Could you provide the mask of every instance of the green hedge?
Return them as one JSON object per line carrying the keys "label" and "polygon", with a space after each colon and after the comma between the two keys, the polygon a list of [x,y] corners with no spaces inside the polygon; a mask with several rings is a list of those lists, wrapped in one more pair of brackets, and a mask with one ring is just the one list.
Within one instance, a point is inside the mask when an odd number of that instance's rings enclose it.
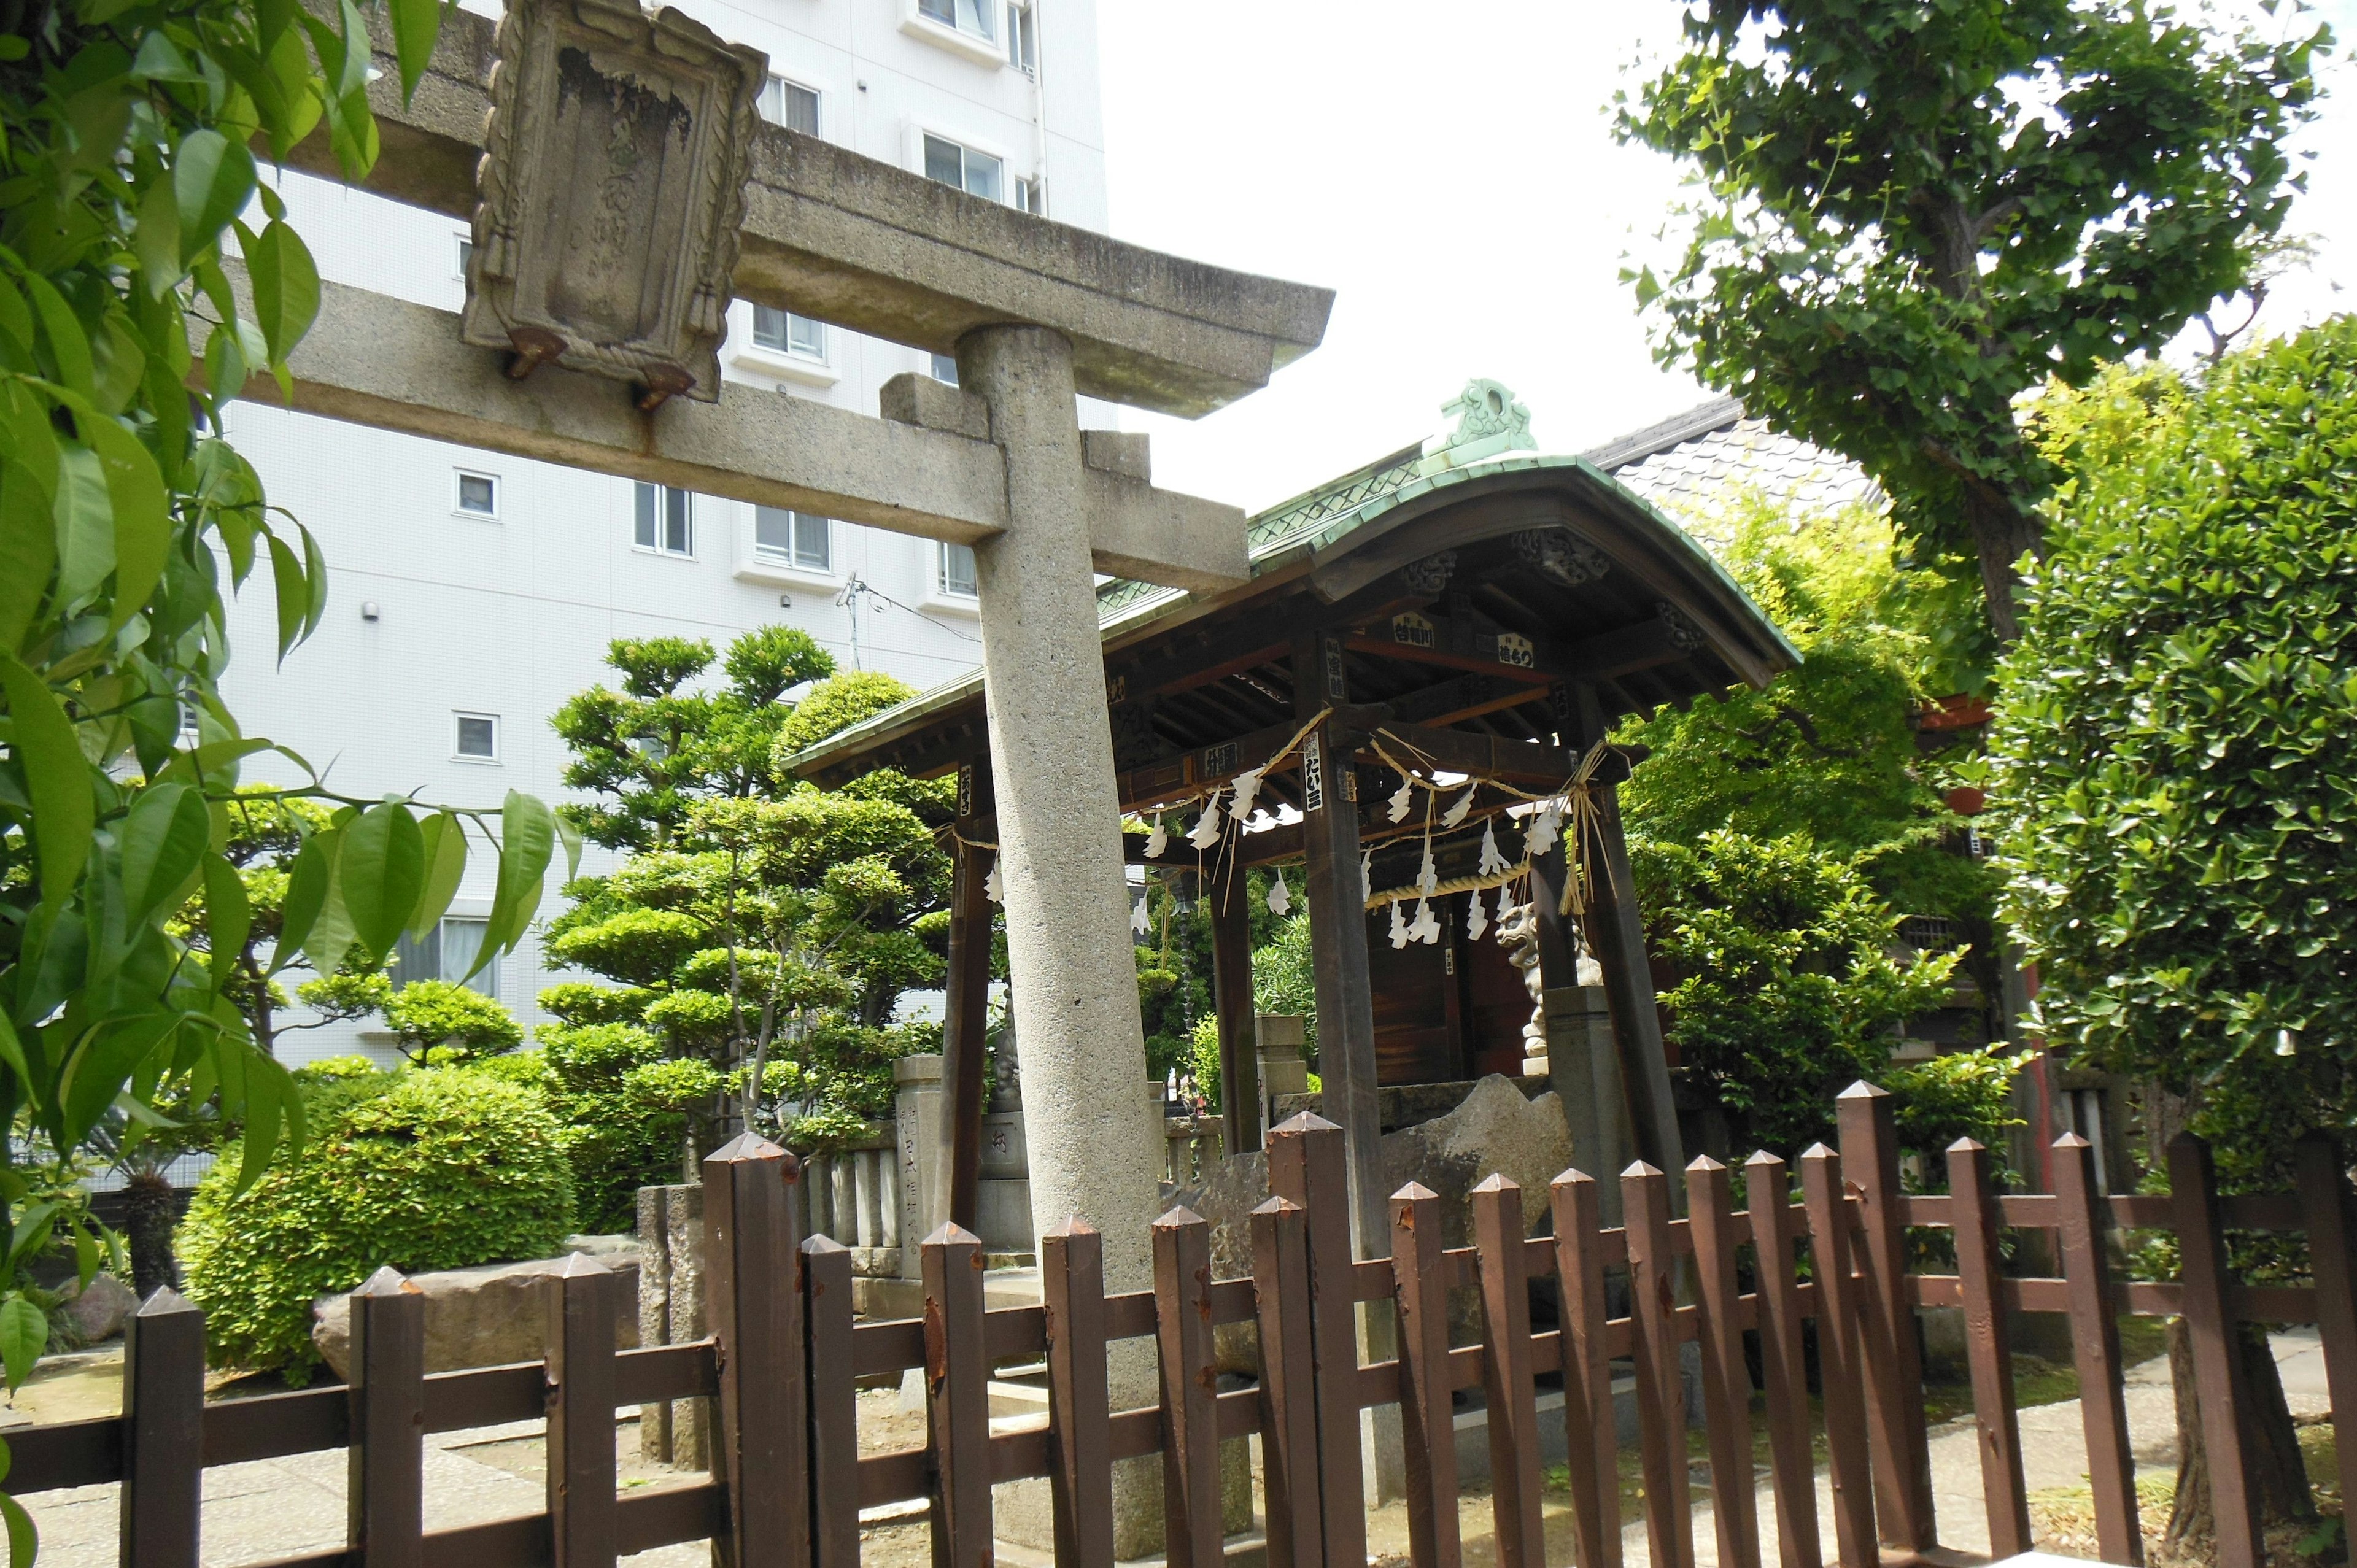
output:
{"label": "green hedge", "polygon": [[212,1359],[217,1364],[280,1370],[300,1382],[319,1360],[309,1334],[314,1298],[353,1288],[381,1265],[413,1273],[553,1254],[575,1226],[572,1177],[554,1122],[541,1093],[478,1071],[447,1068],[339,1082],[315,1098],[316,1118],[298,1158],[274,1165],[245,1194],[233,1194],[233,1169],[221,1165],[200,1185],[178,1235],[189,1296],[206,1311]]}

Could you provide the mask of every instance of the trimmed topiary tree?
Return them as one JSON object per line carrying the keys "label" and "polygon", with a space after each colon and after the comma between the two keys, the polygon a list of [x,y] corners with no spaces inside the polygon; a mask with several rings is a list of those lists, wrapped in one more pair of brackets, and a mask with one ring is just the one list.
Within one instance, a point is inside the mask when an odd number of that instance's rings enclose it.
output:
{"label": "trimmed topiary tree", "polygon": [[[1992,753],[2005,915],[2040,969],[2040,1017],[2050,1043],[2082,1061],[2190,1097],[2190,1126],[2212,1136],[2228,1189],[2287,1186],[2294,1140],[2309,1130],[2357,1134],[2357,903],[2348,893],[2357,874],[2357,324],[2345,318],[2225,359],[2190,388],[2160,372],[2123,372],[2042,416],[2080,475],[2058,501],[2052,555],[2026,580],[2024,639],[2006,662]],[[2312,1512],[2277,1394],[2271,1399],[2275,1462],[2257,1463],[2272,1515]],[[2182,1470],[2172,1539],[2204,1531],[2207,1486]],[[2275,1386],[2273,1358],[2255,1340],[2244,1357],[2259,1385]],[[2269,1266],[2244,1246],[2237,1262]]]}
{"label": "trimmed topiary tree", "polygon": [[558,1126],[539,1092],[476,1070],[442,1068],[371,1079],[336,1079],[317,1095],[312,1133],[296,1159],[275,1165],[242,1195],[226,1162],[201,1183],[179,1233],[188,1295],[206,1310],[211,1358],[219,1364],[284,1371],[291,1383],[305,1380],[319,1359],[310,1337],[312,1304],[317,1296],[353,1288],[381,1265],[412,1273],[552,1254],[574,1228],[573,1184]]}

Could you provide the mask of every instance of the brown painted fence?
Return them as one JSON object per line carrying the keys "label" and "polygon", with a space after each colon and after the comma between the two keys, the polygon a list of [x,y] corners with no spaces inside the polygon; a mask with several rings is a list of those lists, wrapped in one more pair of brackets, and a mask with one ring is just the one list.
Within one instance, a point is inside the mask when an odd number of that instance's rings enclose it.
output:
{"label": "brown painted fence", "polygon": [[[2054,1195],[1993,1196],[1984,1150],[1964,1143],[1949,1154],[1952,1196],[1902,1194],[1889,1098],[1860,1085],[1840,1100],[1841,1150],[1813,1147],[1792,1168],[1763,1154],[1746,1165],[1747,1208],[1734,1208],[1727,1168],[1699,1160],[1684,1175],[1687,1218],[1674,1219],[1669,1177],[1641,1165],[1621,1176],[1626,1228],[1601,1228],[1597,1181],[1568,1171],[1546,1193],[1553,1234],[1525,1240],[1524,1193],[1494,1176],[1473,1194],[1473,1246],[1442,1246],[1439,1199],[1415,1186],[1394,1197],[1391,1259],[1351,1261],[1340,1131],[1308,1115],[1277,1128],[1269,1146],[1272,1198],[1252,1215],[1253,1276],[1212,1281],[1208,1225],[1180,1209],[1155,1224],[1153,1290],[1107,1295],[1097,1232],[1072,1222],[1045,1239],[1043,1305],[985,1311],[981,1242],[950,1227],[923,1243],[924,1319],[854,1324],[849,1252],[828,1239],[798,1237],[797,1162],[760,1141],[739,1138],[704,1164],[712,1340],[617,1353],[618,1277],[585,1258],[547,1284],[548,1361],[425,1376],[422,1299],[388,1271],[354,1301],[351,1385],[205,1405],[201,1315],[167,1294],[143,1306],[130,1333],[123,1416],[13,1431],[12,1492],[122,1480],[121,1562],[142,1568],[194,1568],[200,1559],[202,1468],[324,1449],[350,1450],[350,1545],[276,1564],[585,1568],[659,1545],[713,1537],[736,1568],[854,1568],[863,1507],[928,1498],[939,1568],[988,1568],[995,1482],[1049,1479],[1060,1565],[1112,1562],[1114,1463],[1161,1454],[1172,1568],[1209,1568],[1221,1561],[1220,1442],[1260,1437],[1270,1560],[1279,1568],[1364,1568],[1359,1412],[1400,1405],[1416,1568],[1454,1568],[1461,1561],[1453,1391],[1484,1389],[1501,1568],[1540,1568],[1541,1437],[1534,1379],[1561,1374],[1578,1563],[1621,1568],[1611,1362],[1634,1363],[1647,1530],[1654,1568],[1695,1563],[1680,1347],[1697,1342],[1718,1561],[1727,1568],[1760,1568],[1745,1330],[1760,1332],[1779,1568],[1822,1563],[1802,1324],[1815,1319],[1838,1562],[1868,1566],[1936,1545],[1913,1309],[1954,1304],[1964,1310],[1992,1543],[2001,1557],[2029,1544],[2005,1310],[2067,1313],[2075,1341],[2102,1553],[2112,1563],[2141,1562],[2115,1313],[2182,1314],[2190,1326],[2218,1503],[2220,1568],[2253,1568],[2260,1550],[2233,1414],[2235,1320],[2320,1323],[2334,1409],[2357,1409],[2357,1305],[2352,1303],[2350,1192],[2335,1150],[2307,1145],[2296,1194],[2221,1199],[2199,1140],[2171,1146],[2172,1197],[2100,1198],[2086,1144],[2061,1141]],[[546,1416],[549,1498],[544,1513],[425,1534],[421,1453],[425,1434]],[[618,1406],[716,1395],[715,1473],[618,1495],[613,1421]],[[925,1368],[931,1441],[920,1450],[860,1456],[855,1430],[857,1380]],[[2244,1289],[2225,1273],[2226,1228],[2308,1231],[2316,1264],[2312,1287]],[[1047,1428],[993,1433],[987,1402],[993,1364],[1045,1356],[1051,1394]],[[2115,1283],[2106,1262],[2112,1230],[2173,1230],[2185,1262],[2178,1283]],[[1109,1409],[1106,1345],[1151,1337],[1162,1369],[1157,1406]],[[2064,1279],[2003,1278],[1996,1241],[2001,1228],[2058,1231]],[[1257,1387],[1221,1392],[1212,1373],[1214,1327],[1255,1322],[1265,1370]],[[1359,1364],[1356,1305],[1395,1305],[1397,1359]],[[1907,1227],[1953,1229],[1956,1275],[1906,1273]],[[1448,1293],[1479,1291],[1482,1342],[1451,1344]],[[1561,1326],[1532,1332],[1529,1282],[1558,1280]],[[1606,1273],[1626,1269],[1630,1316],[1608,1318]],[[2345,1494],[2357,1498],[2357,1440],[2341,1445]]]}

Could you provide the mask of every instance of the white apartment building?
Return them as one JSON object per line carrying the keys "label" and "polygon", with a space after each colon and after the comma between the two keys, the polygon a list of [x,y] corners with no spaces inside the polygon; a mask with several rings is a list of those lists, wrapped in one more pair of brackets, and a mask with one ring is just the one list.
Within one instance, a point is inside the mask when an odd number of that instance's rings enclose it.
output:
{"label": "white apartment building", "polygon": [[[247,728],[298,751],[342,793],[496,807],[511,788],[557,802],[566,756],[548,720],[568,696],[611,674],[601,660],[615,637],[703,637],[721,651],[739,631],[784,621],[810,632],[845,668],[878,669],[926,689],[980,661],[971,551],[819,518],[704,497],[319,419],[251,402],[230,414],[231,435],[264,477],[271,500],[310,527],[328,558],[333,596],[323,627],[280,668],[272,660],[274,609],[265,570],[248,585],[231,622],[238,654],[225,694]],[[1103,230],[1106,208],[1094,0],[680,0],[684,9],[725,37],[767,52],[772,75],[761,108],[773,122],[1060,220]],[[453,311],[463,305],[464,224],[298,175],[280,186],[324,275]],[[738,301],[721,353],[726,378],[747,387],[877,413],[882,382],[909,370],[954,379],[954,366],[928,354]],[[438,939],[404,955],[407,978],[466,969],[490,908],[491,862],[479,854]],[[549,972],[533,938],[478,979],[531,1027]],[[339,1025],[285,1036],[281,1055],[293,1063],[360,1050],[389,1058],[389,1036]],[[1112,426],[1114,409],[1083,400],[1082,423]],[[593,846],[583,869],[611,864]],[[291,768],[253,771],[291,782]]]}

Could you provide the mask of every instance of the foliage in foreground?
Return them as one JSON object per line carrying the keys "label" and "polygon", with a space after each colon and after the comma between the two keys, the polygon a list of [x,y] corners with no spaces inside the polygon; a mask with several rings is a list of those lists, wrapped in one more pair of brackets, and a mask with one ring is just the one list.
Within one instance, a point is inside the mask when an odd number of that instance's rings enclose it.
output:
{"label": "foliage in foreground", "polygon": [[2012,638],[2014,564],[2042,546],[2039,506],[2056,474],[2019,435],[2013,402],[2051,376],[2083,385],[2106,362],[2153,350],[2250,280],[2255,253],[2280,230],[2297,188],[2285,142],[2312,114],[2314,59],[2330,36],[2324,28],[2225,31],[2170,7],[2081,0],[1706,0],[1685,18],[1684,51],[1619,112],[1619,134],[1687,161],[1703,180],[1682,255],[1668,278],[1637,274],[1639,302],[1662,313],[1661,356],[1744,398],[1751,413],[1861,464],[1892,496],[1901,533],[1916,560],[1965,583],[1977,576],[1996,636]]}
{"label": "foliage in foreground", "polygon": [[180,1230],[188,1295],[206,1311],[211,1359],[218,1364],[279,1369],[299,1381],[319,1359],[310,1337],[312,1304],[318,1295],[352,1289],[382,1265],[410,1273],[551,1255],[573,1228],[573,1183],[556,1122],[539,1092],[467,1069],[434,1069],[391,1075],[364,1072],[328,1079],[309,1090],[317,1125],[303,1149],[241,1192],[233,1169],[220,1165],[201,1183]]}
{"label": "foliage in foreground", "polygon": [[2058,500],[2054,554],[2025,583],[2026,637],[2005,666],[1991,794],[2002,810],[2006,915],[2041,969],[2039,1016],[2051,1041],[2090,1064],[2201,1097],[2196,1125],[2232,1133],[2218,1148],[2229,1177],[2287,1176],[2289,1139],[2309,1127],[2357,1133],[2357,994],[2351,955],[2357,954],[2357,323],[2345,318],[2228,357],[2191,387],[2151,372],[2115,379],[2049,421],[2067,439],[2098,445],[2111,461],[2090,465]]}

